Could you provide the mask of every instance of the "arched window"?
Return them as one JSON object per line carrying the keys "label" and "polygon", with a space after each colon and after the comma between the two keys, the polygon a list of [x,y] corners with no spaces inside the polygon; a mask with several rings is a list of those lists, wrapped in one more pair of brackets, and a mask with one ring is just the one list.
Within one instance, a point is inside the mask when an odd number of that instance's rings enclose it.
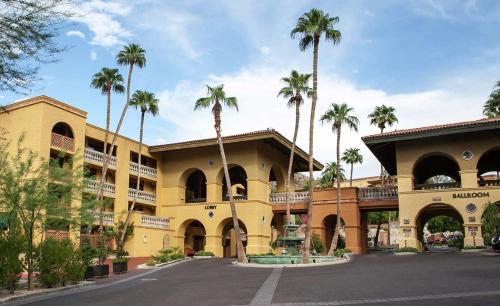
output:
{"label": "arched window", "polygon": [[482,155],[477,164],[479,185],[482,186],[500,186],[500,148],[497,148],[490,150]]}
{"label": "arched window", "polygon": [[189,175],[186,181],[185,200],[186,203],[199,203],[207,201],[207,193],[206,178],[204,174],[201,170],[196,170]]}
{"label": "arched window", "polygon": [[51,132],[51,140],[50,145],[55,148],[66,151],[74,151],[74,135],[69,125],[63,122],[58,122],[60,123],[55,124]]}
{"label": "arched window", "polygon": [[[233,166],[229,169],[229,174],[232,187],[233,196],[235,200],[246,200],[248,195],[248,191],[247,176],[246,171],[241,166],[237,165]],[[222,201],[229,201],[229,196],[228,189],[224,175],[222,170]]]}
{"label": "arched window", "polygon": [[269,180],[268,178],[270,185],[271,193],[284,192],[285,190],[286,179],[283,175],[283,174],[278,167],[274,166],[273,166],[270,171],[269,176]]}
{"label": "arched window", "polygon": [[434,189],[457,188],[461,186],[460,180],[459,167],[455,160],[445,155],[433,154],[435,155],[430,155],[423,158],[415,164],[413,171],[414,181],[414,190]]}

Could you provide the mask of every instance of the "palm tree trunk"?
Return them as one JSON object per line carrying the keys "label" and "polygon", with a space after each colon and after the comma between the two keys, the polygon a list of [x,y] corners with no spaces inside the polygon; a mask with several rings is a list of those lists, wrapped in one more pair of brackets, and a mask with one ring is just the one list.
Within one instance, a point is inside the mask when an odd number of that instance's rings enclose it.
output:
{"label": "palm tree trunk", "polygon": [[304,242],[304,251],[302,261],[304,263],[309,263],[309,256],[311,236],[312,208],[312,199],[314,186],[313,185],[313,165],[314,161],[313,156],[313,143],[315,115],[315,111],[317,99],[317,68],[318,56],[319,36],[315,35],[314,40],[313,63],[313,89],[312,98],[310,119],[309,136],[309,194],[307,216],[306,230]]}
{"label": "palm tree trunk", "polygon": [[353,171],[353,163],[351,163],[350,166],[351,166],[350,173],[350,187],[352,187],[352,183]]}
{"label": "palm tree trunk", "polygon": [[377,225],[376,233],[374,239],[374,248],[377,249],[378,247],[379,236],[381,224],[380,221],[379,221]]}
{"label": "palm tree trunk", "polygon": [[336,156],[337,154],[336,176],[337,184],[336,188],[337,198],[337,213],[335,230],[330,247],[328,254],[329,256],[333,256],[335,251],[337,247],[338,238],[340,233],[341,217],[340,204],[341,206],[341,200],[340,177],[340,146],[341,130],[341,126],[338,126],[337,135],[337,149]]}
{"label": "palm tree trunk", "polygon": [[[105,162],[107,158],[107,148],[109,132],[110,124],[110,101],[111,87],[108,81],[107,92],[107,100],[106,123],[106,127],[104,139],[103,158],[103,162]],[[103,228],[103,214],[104,210],[103,195],[103,188],[100,192],[99,201],[99,232],[101,232]],[[89,236],[91,232],[91,227],[89,224]],[[103,170],[100,174],[105,175]]]}
{"label": "palm tree trunk", "polygon": [[113,151],[115,147],[117,137],[121,128],[126,113],[129,105],[130,95],[131,76],[133,71],[134,64],[132,63],[129,68],[128,80],[127,87],[127,95],[126,102],[123,108],[117,127],[113,136],[110,149],[108,153],[103,162],[103,167],[102,174],[103,174],[99,183],[98,188],[97,195],[98,193],[97,200],[99,200],[103,195],[104,179],[107,173],[109,163],[110,159],[110,155]]}
{"label": "palm tree trunk", "polygon": [[390,231],[391,225],[391,216],[392,212],[390,210],[388,213],[388,229],[387,234],[388,246],[392,245],[391,244],[390,235],[391,235]]}
{"label": "palm tree trunk", "polygon": [[[384,170],[382,163],[380,165],[380,169],[381,173],[380,171],[381,183],[381,187],[384,187],[385,183]],[[383,128],[381,128],[381,134],[383,134]]]}
{"label": "palm tree trunk", "polygon": [[296,100],[296,111],[295,126],[294,133],[291,150],[289,161],[288,169],[287,178],[285,189],[286,199],[286,222],[289,224],[291,220],[290,205],[288,195],[289,188],[291,184],[292,176],[293,163],[295,147],[298,132],[300,115],[300,100]]}
{"label": "palm tree trunk", "polygon": [[235,231],[235,237],[237,246],[237,250],[238,262],[242,263],[246,263],[248,262],[243,245],[241,238],[240,228],[235,205],[233,196],[232,189],[226,157],[222,141],[220,123],[220,115],[221,105],[217,101],[214,107],[215,127],[217,137],[217,141],[219,145],[226,183],[228,191],[231,212],[233,223],[233,227]]}
{"label": "palm tree trunk", "polygon": [[127,215],[125,222],[123,231],[120,236],[120,240],[118,245],[123,249],[124,245],[125,234],[126,234],[130,221],[131,214],[134,209],[137,200],[138,194],[140,188],[141,172],[142,153],[143,135],[143,129],[144,123],[145,111],[142,111],[141,114],[140,133],[138,153],[138,174],[137,179],[136,188],[131,206],[128,210]]}

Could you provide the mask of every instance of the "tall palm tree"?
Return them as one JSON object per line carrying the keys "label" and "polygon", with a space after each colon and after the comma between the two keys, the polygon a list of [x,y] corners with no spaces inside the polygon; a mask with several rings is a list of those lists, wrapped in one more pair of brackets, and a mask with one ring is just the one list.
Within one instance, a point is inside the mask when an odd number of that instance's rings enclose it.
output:
{"label": "tall palm tree", "polygon": [[321,36],[324,36],[326,41],[330,41],[335,45],[341,42],[341,32],[333,28],[339,21],[339,17],[332,17],[321,10],[317,9],[312,9],[299,18],[296,25],[291,32],[291,39],[298,37],[300,39],[299,44],[300,51],[304,51],[312,46],[313,48],[313,83],[309,133],[309,195],[307,219],[305,238],[304,244],[303,263],[309,263],[309,255],[311,235],[312,203],[313,185],[313,140],[315,116],[315,111],[317,99],[317,77],[318,49]]}
{"label": "tall palm tree", "polygon": [[[333,187],[335,180],[339,177],[341,182],[342,181],[346,179],[345,178],[344,170],[341,165],[338,166],[336,162],[331,162],[326,164],[321,175],[320,183],[321,187]],[[337,176],[337,169],[339,172],[339,176]]]}
{"label": "tall palm tree", "polygon": [[139,167],[138,172],[136,187],[132,203],[128,211],[123,230],[121,233],[119,243],[119,247],[123,248],[124,239],[130,222],[131,213],[134,209],[140,187],[141,173],[140,169],[142,161],[142,154],[143,134],[144,122],[145,114],[148,113],[155,117],[158,113],[159,109],[158,105],[159,101],[152,92],[137,90],[133,95],[129,103],[130,106],[140,109],[141,113],[140,129],[138,155],[138,163]]}
{"label": "tall palm tree", "polygon": [[215,125],[214,126],[217,136],[217,143],[218,141],[220,151],[229,198],[230,206],[235,233],[237,248],[238,261],[244,263],[248,262],[240,235],[240,228],[233,196],[232,189],[226,157],[221,136],[221,118],[222,106],[224,105],[230,108],[236,108],[238,111],[238,105],[236,97],[227,97],[222,84],[222,85],[212,87],[206,84],[207,92],[207,97],[200,98],[196,101],[194,109],[195,110],[212,107],[212,112],[214,116]]}
{"label": "tall palm tree", "polygon": [[335,231],[330,248],[328,252],[329,257],[333,255],[337,245],[341,222],[340,199],[340,143],[342,126],[344,125],[352,130],[357,131],[359,122],[358,118],[352,115],[353,109],[346,104],[345,103],[339,104],[332,103],[330,107],[320,119],[322,123],[328,123],[332,124],[332,131],[337,134],[337,149],[336,153],[337,167],[337,184],[336,188],[337,194],[337,215]]}
{"label": "tall palm tree", "polygon": [[[102,94],[107,96],[106,126],[105,132],[104,143],[103,155],[106,160],[107,158],[108,138],[110,126],[110,118],[111,96],[111,91],[118,93],[124,93],[123,79],[122,75],[119,73],[118,69],[113,69],[104,67],[99,72],[95,74],[91,82],[91,86],[97,89],[100,89]],[[103,228],[103,215],[104,214],[100,213],[99,218],[99,228]],[[103,203],[100,203],[100,209],[101,213],[104,210]],[[102,195],[100,200],[102,201]]]}
{"label": "tall palm tree", "polygon": [[[116,140],[118,135],[126,113],[129,105],[130,98],[131,78],[134,66],[138,66],[140,68],[144,67],[146,64],[145,50],[136,44],[129,44],[122,49],[117,56],[117,63],[120,65],[128,65],[129,69],[127,82],[126,99],[121,115],[114,134],[112,140],[110,149],[107,156],[103,162],[102,175],[98,188],[97,197],[102,200],[103,196],[103,191],[104,179],[107,173],[110,157],[110,152],[113,152],[115,146]],[[100,233],[102,233],[102,226],[100,226]]]}
{"label": "tall palm tree", "polygon": [[294,133],[290,155],[285,189],[286,199],[286,215],[287,223],[290,223],[290,205],[288,197],[288,193],[291,182],[294,155],[299,125],[300,113],[300,106],[304,101],[303,94],[310,96],[311,94],[311,89],[308,85],[311,74],[303,74],[299,73],[295,70],[292,70],[289,77],[283,77],[282,80],[287,85],[279,90],[278,96],[282,96],[287,99],[287,106],[291,107],[295,106],[295,126]]}
{"label": "tall palm tree", "polygon": [[350,148],[346,150],[345,150],[342,157],[342,161],[348,164],[350,164],[350,187],[352,187],[353,167],[353,165],[359,163],[360,165],[363,161],[363,157],[360,152],[360,148]]}
{"label": "tall palm tree", "polygon": [[[391,126],[398,122],[398,120],[395,114],[395,108],[391,106],[381,105],[383,106],[376,106],[373,112],[367,116],[370,120],[370,124],[377,126],[380,130],[381,135],[387,126]],[[384,169],[382,164],[380,164],[380,168],[381,172],[380,174],[381,180],[381,185],[384,186],[385,184],[385,180]]]}
{"label": "tall palm tree", "polygon": [[484,106],[483,107],[483,113],[486,117],[491,118],[500,116],[500,79],[496,84],[494,89],[491,93],[488,100],[486,101]]}

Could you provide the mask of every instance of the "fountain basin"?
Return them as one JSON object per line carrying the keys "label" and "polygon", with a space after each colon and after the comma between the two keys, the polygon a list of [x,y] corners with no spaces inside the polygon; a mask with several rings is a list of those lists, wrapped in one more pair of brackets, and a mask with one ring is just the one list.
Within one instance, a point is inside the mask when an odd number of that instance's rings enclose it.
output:
{"label": "fountain basin", "polygon": [[[249,263],[262,264],[302,264],[302,255],[286,255],[282,256],[264,255],[249,255],[248,258]],[[327,256],[311,255],[309,258],[310,263],[315,263],[332,262],[336,260],[334,256]]]}

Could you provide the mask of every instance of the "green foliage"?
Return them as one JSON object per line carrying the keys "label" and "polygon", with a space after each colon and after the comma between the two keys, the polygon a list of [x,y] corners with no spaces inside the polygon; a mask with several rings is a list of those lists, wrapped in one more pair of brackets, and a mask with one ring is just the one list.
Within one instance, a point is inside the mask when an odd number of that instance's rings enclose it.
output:
{"label": "green foliage", "polygon": [[350,249],[338,248],[336,251],[335,249],[334,256],[339,257],[343,257],[345,253],[346,254],[351,253],[351,250]]}
{"label": "green foliage", "polygon": [[398,122],[398,120],[395,114],[395,108],[390,106],[380,105],[382,106],[376,106],[373,112],[369,114],[368,119],[370,119],[370,124],[377,126],[382,132],[387,126],[391,126],[396,123]]}
{"label": "green foliage", "polygon": [[97,255],[97,249],[93,247],[88,239],[87,239],[83,241],[80,247],[80,249],[82,257],[82,264],[86,267],[94,266],[93,265],[93,259],[98,256]]}
{"label": "green foliage", "polygon": [[311,94],[311,89],[308,84],[311,74],[302,74],[297,71],[293,69],[289,77],[283,77],[281,80],[288,85],[279,90],[278,96],[282,96],[287,99],[287,104],[289,107],[296,106],[300,106],[304,101],[303,94],[310,96]]}
{"label": "green foliage", "polygon": [[166,249],[160,250],[158,255],[154,256],[152,256],[152,261],[153,259],[155,263],[165,263],[170,261],[184,258],[184,255],[179,247],[174,247]]}
{"label": "green foliage", "polygon": [[119,221],[113,228],[113,229],[110,233],[117,243],[117,251],[118,253],[123,252],[124,245],[129,238],[133,236],[134,228],[134,224],[132,223],[127,226],[125,234],[123,239],[123,243],[122,244],[120,240],[122,234],[125,229],[125,222],[121,221]]}
{"label": "green foliage", "polygon": [[310,249],[315,249],[317,253],[321,253],[325,251],[325,247],[319,235],[320,234],[314,233],[313,234],[311,238],[311,245]]}
{"label": "green foliage", "polygon": [[491,238],[495,235],[500,233],[500,206],[496,203],[489,202],[485,204],[485,205],[481,221],[482,221],[482,232],[485,242],[491,242]]}
{"label": "green foliage", "polygon": [[74,248],[72,242],[68,239],[56,240],[58,239],[49,238],[40,244],[38,250],[38,265],[40,282],[50,288],[58,284],[64,286],[65,286],[68,281],[74,283],[82,279],[85,270],[85,266],[82,261],[82,254],[80,250]]}
{"label": "green foliage", "polygon": [[460,250],[464,248],[464,237],[462,236],[452,239],[448,240],[447,244],[449,248],[450,247],[454,247]]}
{"label": "green foliage", "polygon": [[302,225],[302,220],[301,215],[297,214],[295,216],[294,214],[295,220],[295,224],[298,225]]}
{"label": "green foliage", "polygon": [[14,293],[18,283],[20,274],[23,270],[23,265],[19,255],[21,254],[23,245],[20,236],[7,232],[2,231],[0,234],[0,255],[0,288],[6,288],[10,293]]}
{"label": "green foliage", "polygon": [[339,236],[337,243],[337,249],[344,249],[345,247],[345,239],[341,236]]}
{"label": "green foliage", "polygon": [[[321,175],[320,183],[320,187],[324,188],[331,187],[332,187],[337,177],[337,166],[336,162],[329,162],[331,163],[327,163]],[[345,175],[344,170],[342,166],[340,166],[340,179],[341,181],[345,180]]]}
{"label": "green foliage", "polygon": [[404,248],[400,248],[396,250],[394,251],[396,252],[409,252],[416,253],[419,251],[415,248],[411,247],[402,247]]}
{"label": "green foliage", "polygon": [[384,211],[380,211],[382,212],[369,212],[368,215],[368,220],[369,224],[373,224],[376,225],[389,222],[388,221],[388,216],[389,216],[388,212]]}
{"label": "green foliage", "polygon": [[201,250],[201,251],[196,252],[195,255],[196,256],[209,256],[213,257],[216,255],[213,252]]}
{"label": "green foliage", "polygon": [[155,264],[155,260],[151,259],[148,260],[144,263],[148,266],[155,266],[156,262]]}
{"label": "green foliage", "polygon": [[453,218],[448,216],[436,216],[428,221],[427,225],[427,229],[432,233],[440,233],[448,231],[452,232],[459,231],[463,232],[463,228],[462,224]]}
{"label": "green foliage", "polygon": [[55,218],[47,218],[45,228],[49,230],[67,231],[69,229],[70,223],[67,219]]}
{"label": "green foliage", "polygon": [[491,93],[488,100],[485,103],[483,107],[483,113],[486,117],[491,118],[500,116],[500,79],[496,84],[494,89]]}

